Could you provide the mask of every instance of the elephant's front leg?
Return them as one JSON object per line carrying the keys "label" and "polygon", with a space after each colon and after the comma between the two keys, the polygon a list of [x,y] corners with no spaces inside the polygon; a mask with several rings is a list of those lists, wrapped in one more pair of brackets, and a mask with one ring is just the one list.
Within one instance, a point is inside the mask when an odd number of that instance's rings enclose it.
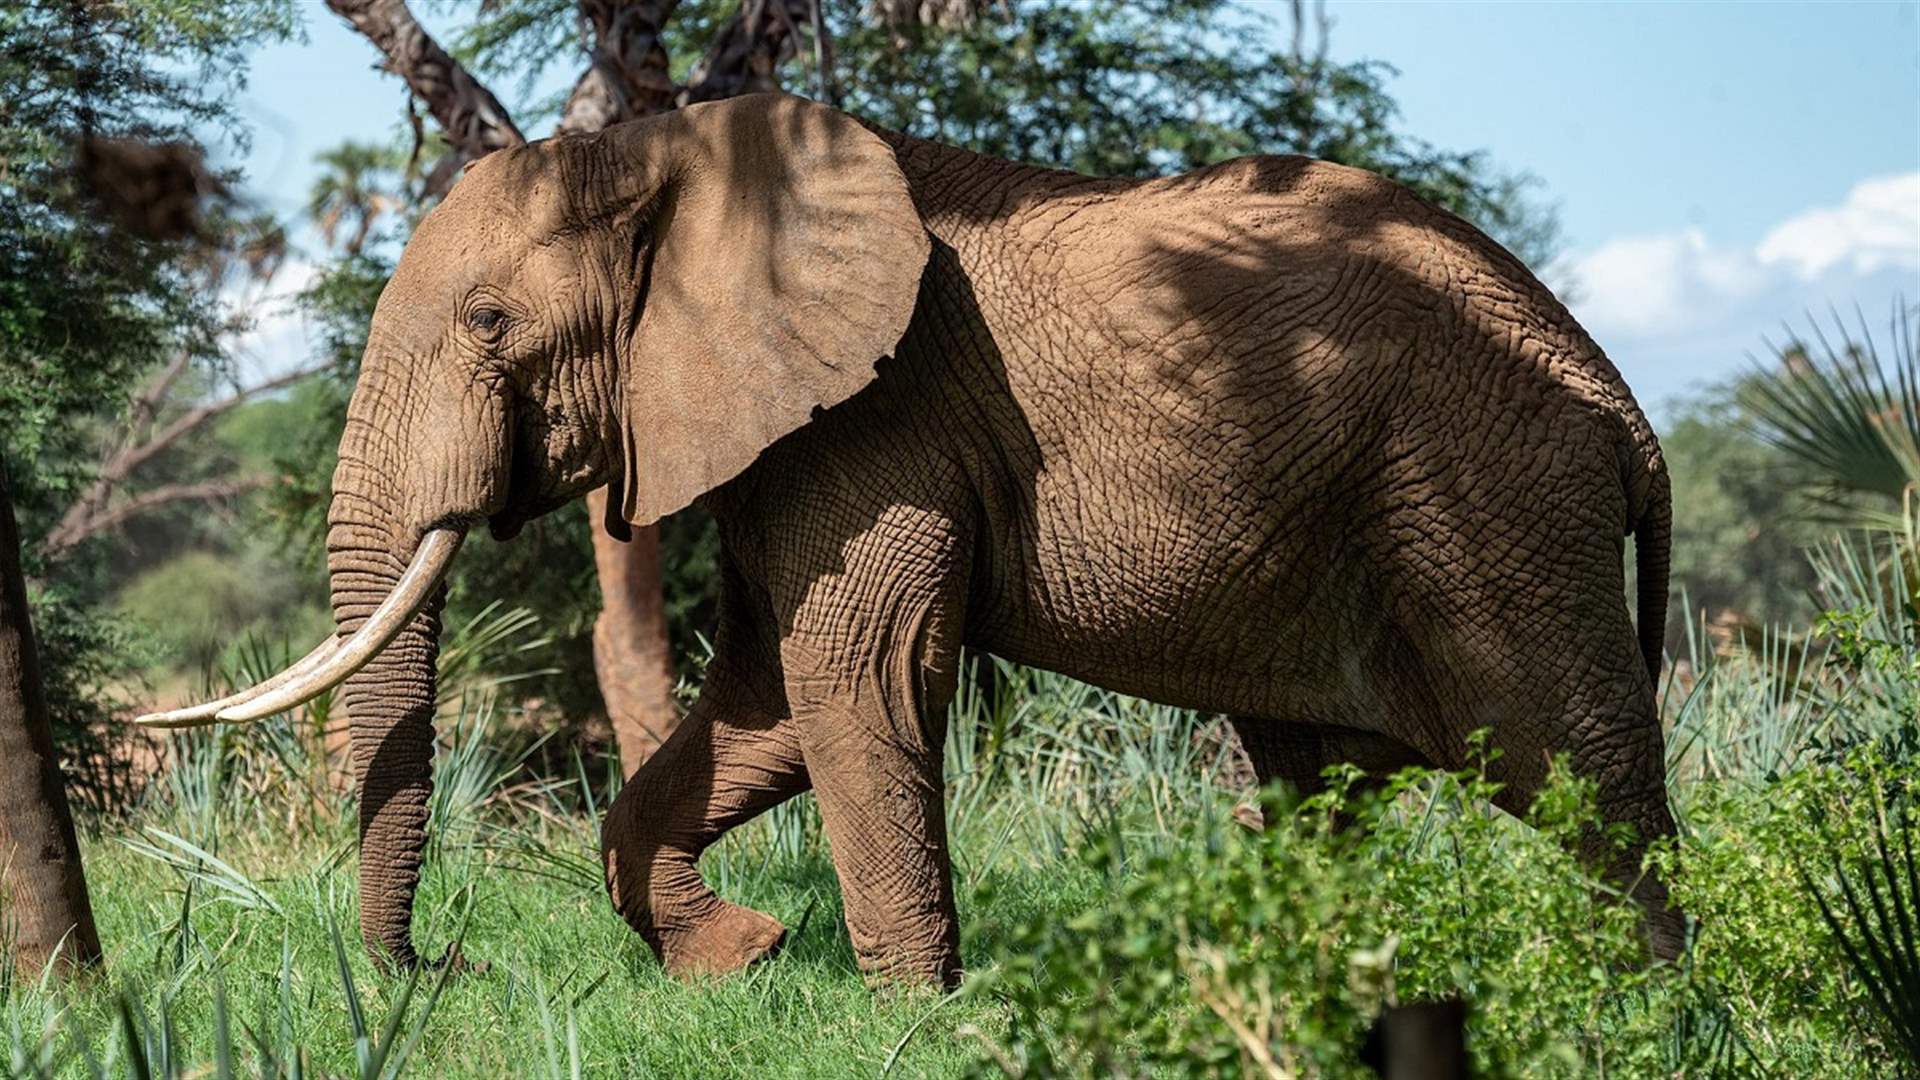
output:
{"label": "elephant's front leg", "polygon": [[956,561],[885,546],[868,561],[852,553],[846,573],[815,583],[797,609],[781,651],[787,694],[841,885],[847,925],[858,963],[870,982],[928,982],[951,987],[960,977],[959,937],[944,813],[943,750],[947,708],[954,690],[962,615],[963,573]]}
{"label": "elephant's front leg", "polygon": [[728,973],[770,954],[784,937],[785,927],[769,915],[723,900],[705,883],[696,866],[701,853],[728,831],[807,788],[808,779],[791,718],[764,699],[745,691],[735,671],[717,655],[703,692],[684,722],[624,786],[602,826],[607,889],[617,911],[647,941],[670,974],[684,976]]}

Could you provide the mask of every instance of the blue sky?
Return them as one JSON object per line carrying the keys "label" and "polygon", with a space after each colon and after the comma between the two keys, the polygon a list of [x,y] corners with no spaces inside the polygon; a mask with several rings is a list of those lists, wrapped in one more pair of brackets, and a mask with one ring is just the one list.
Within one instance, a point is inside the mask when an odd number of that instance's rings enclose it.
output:
{"label": "blue sky", "polygon": [[[1920,303],[1920,3],[1365,3],[1330,0],[1335,57],[1385,59],[1401,71],[1389,86],[1401,103],[1405,129],[1447,149],[1486,149],[1500,165],[1537,174],[1563,221],[1569,255],[1554,280],[1574,283],[1574,311],[1658,414],[1674,394],[1735,372],[1784,322],[1804,326],[1804,312],[1861,306],[1879,331],[1896,296]],[[256,131],[246,162],[254,194],[283,214],[294,213],[314,174],[312,155],[346,138],[381,138],[396,130],[403,89],[397,79],[373,70],[374,50],[314,0],[304,0],[308,41],[259,49],[242,109]],[[268,318],[250,342],[256,366],[279,366],[302,347],[303,330],[291,314]],[[424,5],[412,6],[441,35],[463,20],[463,4]],[[563,86],[573,73],[556,71],[537,93]],[[1284,22],[1284,3],[1256,5]],[[512,105],[512,85],[493,87]],[[296,263],[283,290],[301,277]]]}

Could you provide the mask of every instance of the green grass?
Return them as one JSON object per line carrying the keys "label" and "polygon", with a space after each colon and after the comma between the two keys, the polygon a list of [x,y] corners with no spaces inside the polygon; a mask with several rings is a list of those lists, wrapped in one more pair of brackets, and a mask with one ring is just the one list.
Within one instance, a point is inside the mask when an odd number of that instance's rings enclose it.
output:
{"label": "green grass", "polygon": [[352,799],[330,787],[316,737],[329,703],[255,728],[182,738],[164,781],[129,815],[95,823],[85,854],[109,965],[90,985],[3,987],[8,1071],[17,1075],[269,1075],[344,1076],[824,1076],[897,1075],[1239,1075],[1279,1062],[1302,1076],[1363,1076],[1352,1053],[1382,1005],[1454,995],[1469,1001],[1471,1051],[1487,1076],[1863,1076],[1894,1069],[1901,1053],[1826,918],[1846,919],[1848,869],[1870,864],[1889,805],[1912,806],[1920,773],[1890,749],[1844,752],[1804,732],[1888,732],[1903,713],[1818,684],[1784,689],[1780,669],[1757,660],[1721,664],[1688,690],[1675,689],[1672,784],[1686,836],[1659,854],[1701,931],[1681,964],[1646,966],[1633,913],[1559,844],[1592,817],[1589,789],[1566,778],[1541,799],[1532,829],[1487,809],[1477,774],[1406,773],[1386,799],[1345,802],[1364,828],[1332,831],[1334,800],[1267,806],[1275,827],[1256,835],[1229,820],[1240,793],[1221,790],[1215,721],[1007,667],[999,700],[956,703],[946,769],[968,984],[959,995],[868,990],[855,968],[817,815],[805,796],[728,837],[701,864],[722,895],[772,913],[794,930],[782,955],[739,976],[690,986],[667,979],[600,890],[595,818],[611,792],[606,777],[583,765],[570,777],[530,777],[490,722],[496,659],[478,656],[450,689],[431,847],[415,925],[423,955],[436,955],[457,937],[474,970],[410,980],[373,971],[356,941]]}
{"label": "green grass", "polygon": [[[566,1075],[570,1040],[587,1075],[734,1076],[874,1074],[909,1025],[933,1004],[931,1000],[875,998],[863,988],[838,923],[838,905],[828,869],[815,862],[785,865],[733,895],[803,927],[776,962],[709,986],[691,988],[666,978],[643,945],[613,914],[601,893],[571,883],[503,872],[480,858],[442,859],[427,879],[418,927],[424,947],[443,948],[466,916],[463,952],[486,969],[449,979],[410,1064],[415,1075]],[[119,945],[108,956],[113,986],[132,987],[151,1011],[162,993],[171,993],[170,1015],[189,1061],[211,1061],[212,991],[205,957],[217,957],[234,1024],[271,1032],[278,1023],[282,950],[290,950],[293,1039],[326,1074],[351,1074],[355,1068],[351,1020],[334,960],[330,926],[344,929],[348,960],[371,1026],[383,1024],[404,981],[376,974],[361,955],[355,932],[352,865],[335,844],[312,843],[275,855],[267,844],[248,844],[228,858],[257,870],[260,887],[279,909],[235,906],[203,892],[191,916],[191,937],[165,933],[179,918],[182,901],[178,876],[132,852],[96,844],[92,866],[103,936]],[[906,1074],[955,1071],[968,1059],[968,1050],[951,1038],[954,1023],[993,1021],[978,1005],[945,1009],[902,1057]],[[113,1023],[109,986],[81,996],[67,1025],[108,1041]],[[1071,885],[1038,899],[1042,904],[1068,899]],[[413,995],[417,1012],[428,987]]]}

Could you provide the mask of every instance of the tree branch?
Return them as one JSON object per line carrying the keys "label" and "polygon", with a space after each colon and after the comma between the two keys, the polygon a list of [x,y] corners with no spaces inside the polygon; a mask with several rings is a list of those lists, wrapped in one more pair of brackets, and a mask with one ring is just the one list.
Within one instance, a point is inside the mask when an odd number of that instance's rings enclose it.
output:
{"label": "tree branch", "polygon": [[676,10],[679,0],[580,0],[581,14],[594,33],[588,65],[570,94],[557,129],[560,133],[591,133],[625,120],[664,112],[674,108],[676,88],[668,73],[668,57],[662,41],[663,29]]}
{"label": "tree branch", "polygon": [[824,15],[823,0],[810,0],[811,23],[817,91],[821,100],[833,107],[838,108],[840,104],[840,94],[836,71],[835,53]]}
{"label": "tree branch", "polygon": [[433,115],[461,163],[476,160],[495,150],[523,144],[526,140],[496,96],[453,59],[420,25],[402,0],[326,0],[328,7],[351,24],[383,53],[386,69],[400,76]]}
{"label": "tree branch", "polygon": [[1004,14],[1011,14],[1007,0],[867,0],[866,12],[883,26],[896,30],[917,25],[951,30],[962,28],[984,14],[989,7],[1000,7]]}
{"label": "tree branch", "polygon": [[[69,507],[43,541],[43,551],[48,558],[58,557],[84,540],[131,517],[148,507],[192,496],[179,495],[145,503],[153,493],[183,488],[183,484],[165,486],[133,498],[111,510],[106,509],[113,495],[139,466],[180,442],[183,438],[233,409],[261,395],[290,386],[327,368],[326,362],[309,365],[191,409],[143,441],[118,447],[107,459],[86,491]],[[143,429],[150,425],[165,392],[175,383],[184,367],[184,355],[171,363],[134,401],[136,423]]]}
{"label": "tree branch", "polygon": [[[226,480],[206,480],[197,484],[162,484],[92,516],[74,526],[70,536],[61,536],[61,548],[71,548],[89,536],[97,536],[161,505],[180,502],[218,502],[239,496],[267,484],[267,477],[232,477]],[[48,552],[54,551],[54,536],[48,536]],[[61,521],[60,529],[67,528],[65,521]]]}
{"label": "tree branch", "polygon": [[680,100],[682,105],[780,89],[776,71],[797,53],[800,25],[813,22],[812,0],[742,0],[741,11],[718,30],[705,56],[694,66]]}
{"label": "tree branch", "polygon": [[131,442],[145,437],[156,419],[160,404],[189,365],[192,356],[186,351],[181,349],[168,364],[135,398],[129,411],[129,424],[122,436],[116,443],[110,456],[116,456]]}
{"label": "tree branch", "polygon": [[291,371],[279,377],[242,389],[227,397],[194,408],[169,425],[144,444],[127,452],[105,474],[115,481],[122,480],[133,469],[176,443],[183,437],[221,415],[261,395],[285,388],[321,372],[329,366],[329,362],[318,362]]}
{"label": "tree branch", "polygon": [[268,479],[260,476],[246,476],[215,481],[162,485],[140,493],[108,509],[103,509],[79,521],[69,523],[66,519],[46,538],[45,549],[49,555],[69,549],[89,538],[112,529],[131,519],[160,506],[185,501],[222,501],[264,486]]}

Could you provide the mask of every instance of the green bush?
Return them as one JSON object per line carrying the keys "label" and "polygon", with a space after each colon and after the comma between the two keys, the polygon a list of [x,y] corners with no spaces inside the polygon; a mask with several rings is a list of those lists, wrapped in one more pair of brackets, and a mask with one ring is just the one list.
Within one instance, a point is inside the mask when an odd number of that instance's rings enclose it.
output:
{"label": "green bush", "polygon": [[235,660],[234,647],[251,636],[302,642],[318,639],[331,630],[331,619],[322,606],[313,601],[306,583],[290,576],[268,558],[246,553],[228,555],[192,550],[139,575],[119,596],[119,609],[145,627],[173,668],[197,676]]}
{"label": "green bush", "polygon": [[1292,806],[1274,792],[1263,801],[1269,827],[1258,833],[1228,824],[1173,850],[1129,862],[1123,833],[1109,830],[1087,847],[1086,860],[1112,883],[1101,903],[1068,919],[1031,924],[1012,941],[994,984],[1013,1005],[1014,1036],[989,1054],[996,1067],[1021,1075],[1350,1075],[1371,1019],[1387,1004],[1458,997],[1473,1003],[1472,1042],[1480,1068],[1494,1074],[1581,1074],[1604,1053],[1613,1065],[1663,1066],[1662,1016],[1643,1007],[1648,986],[1637,909],[1608,890],[1569,853],[1569,843],[1595,822],[1591,787],[1561,772],[1536,804],[1527,830],[1484,807],[1494,785],[1478,774],[1411,771],[1398,775],[1378,794],[1357,791],[1349,771],[1326,793]]}
{"label": "green bush", "polygon": [[[1470,1004],[1468,1044],[1480,1076],[1721,1075],[1864,1076],[1906,1060],[1873,1013],[1873,983],[1852,967],[1820,907],[1846,914],[1837,868],[1872,865],[1888,791],[1913,793],[1920,770],[1864,750],[1766,782],[1725,782],[1694,794],[1691,837],[1656,847],[1650,862],[1669,876],[1675,902],[1698,921],[1696,941],[1677,964],[1647,963],[1636,909],[1570,854],[1572,840],[1596,821],[1591,786],[1559,771],[1528,815],[1529,829],[1484,807],[1493,787],[1480,773],[1404,772],[1377,794],[1356,791],[1347,772],[1329,792],[1295,805],[1268,794],[1265,832],[1220,825],[1143,856],[1130,851],[1124,828],[1097,830],[1081,858],[1108,883],[1093,904],[1026,923],[1003,944],[987,986],[1011,1008],[1007,1039],[985,1040],[979,1071],[1019,1076],[1361,1076],[1356,1052],[1377,1012],[1391,1004],[1458,998]],[[1898,918],[1879,915],[1864,930],[1898,934]]]}

